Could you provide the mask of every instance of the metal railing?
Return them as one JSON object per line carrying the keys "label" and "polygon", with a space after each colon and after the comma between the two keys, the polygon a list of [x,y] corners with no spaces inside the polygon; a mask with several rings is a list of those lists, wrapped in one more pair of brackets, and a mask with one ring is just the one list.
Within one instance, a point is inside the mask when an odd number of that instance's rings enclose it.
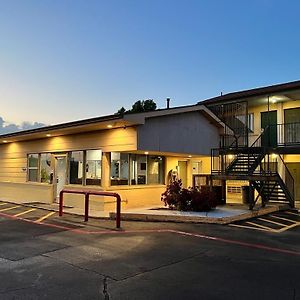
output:
{"label": "metal railing", "polygon": [[296,122],[298,123],[287,123],[272,125],[270,125],[270,132],[277,136],[277,146],[287,146],[300,145],[300,122]]}
{"label": "metal railing", "polygon": [[84,221],[87,222],[89,217],[89,196],[92,195],[106,196],[111,197],[115,197],[116,199],[116,228],[120,228],[121,226],[121,198],[119,194],[117,193],[110,192],[96,191],[73,190],[69,189],[64,189],[60,192],[59,197],[59,216],[63,216],[63,199],[64,199],[63,195],[67,193],[70,194],[79,194],[84,195],[85,201],[85,206]]}

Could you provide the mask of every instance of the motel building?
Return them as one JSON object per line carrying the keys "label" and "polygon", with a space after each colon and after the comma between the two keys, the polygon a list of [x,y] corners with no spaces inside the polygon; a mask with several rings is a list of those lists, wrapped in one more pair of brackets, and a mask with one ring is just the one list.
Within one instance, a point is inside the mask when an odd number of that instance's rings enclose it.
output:
{"label": "motel building", "polygon": [[[218,186],[221,193],[221,203],[243,203],[243,192],[246,187],[253,192],[254,205],[260,204],[267,205],[274,203],[298,206],[300,199],[300,81],[281,84],[223,95],[188,106],[169,108],[143,113],[107,116],[77,121],[8,134],[0,135],[0,200],[18,203],[39,203],[52,204],[57,202],[60,191],[65,188],[77,190],[109,191],[119,193],[122,199],[122,211],[140,208],[158,207],[162,205],[160,197],[173,176],[181,179],[184,187],[205,185]],[[90,208],[102,212],[115,211],[115,199],[99,196],[91,196]],[[63,201],[66,206],[83,209],[84,203],[82,195],[66,194]]]}

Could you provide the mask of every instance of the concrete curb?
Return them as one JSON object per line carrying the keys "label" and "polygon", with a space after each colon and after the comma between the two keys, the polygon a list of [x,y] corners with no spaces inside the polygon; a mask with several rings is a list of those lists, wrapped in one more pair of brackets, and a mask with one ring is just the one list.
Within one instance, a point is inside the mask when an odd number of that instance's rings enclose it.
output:
{"label": "concrete curb", "polygon": [[[155,212],[147,214],[146,213],[128,212],[121,213],[121,219],[124,221],[140,221],[163,222],[191,223],[223,224],[228,224],[237,221],[249,219],[256,217],[283,210],[292,209],[287,205],[281,205],[275,206],[276,205],[267,207],[258,210],[252,211],[238,215],[227,217],[214,218],[210,217],[196,216],[167,215],[155,214]],[[110,218],[115,219],[115,212],[110,212]]]}

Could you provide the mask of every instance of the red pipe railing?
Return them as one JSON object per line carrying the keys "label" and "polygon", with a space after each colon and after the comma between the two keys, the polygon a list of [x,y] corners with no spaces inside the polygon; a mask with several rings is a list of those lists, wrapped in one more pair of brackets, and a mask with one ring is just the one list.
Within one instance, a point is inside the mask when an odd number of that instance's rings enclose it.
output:
{"label": "red pipe railing", "polygon": [[93,191],[73,190],[64,189],[60,192],[59,197],[59,216],[63,216],[63,195],[67,193],[70,194],[81,194],[85,196],[85,208],[84,221],[87,222],[89,217],[89,196],[92,195],[106,196],[111,197],[115,197],[116,199],[116,228],[120,228],[121,226],[121,198],[119,194],[117,193],[111,192],[97,191]]}

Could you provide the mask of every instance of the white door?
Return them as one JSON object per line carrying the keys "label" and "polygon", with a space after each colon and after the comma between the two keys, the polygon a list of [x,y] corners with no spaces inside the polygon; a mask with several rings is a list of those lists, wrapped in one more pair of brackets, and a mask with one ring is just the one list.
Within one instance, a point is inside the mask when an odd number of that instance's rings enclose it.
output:
{"label": "white door", "polygon": [[60,192],[64,187],[64,186],[66,183],[66,175],[67,167],[66,156],[56,156],[55,159],[55,176],[54,180],[55,188],[54,193],[55,191],[55,201],[58,202],[59,202],[59,196]]}

